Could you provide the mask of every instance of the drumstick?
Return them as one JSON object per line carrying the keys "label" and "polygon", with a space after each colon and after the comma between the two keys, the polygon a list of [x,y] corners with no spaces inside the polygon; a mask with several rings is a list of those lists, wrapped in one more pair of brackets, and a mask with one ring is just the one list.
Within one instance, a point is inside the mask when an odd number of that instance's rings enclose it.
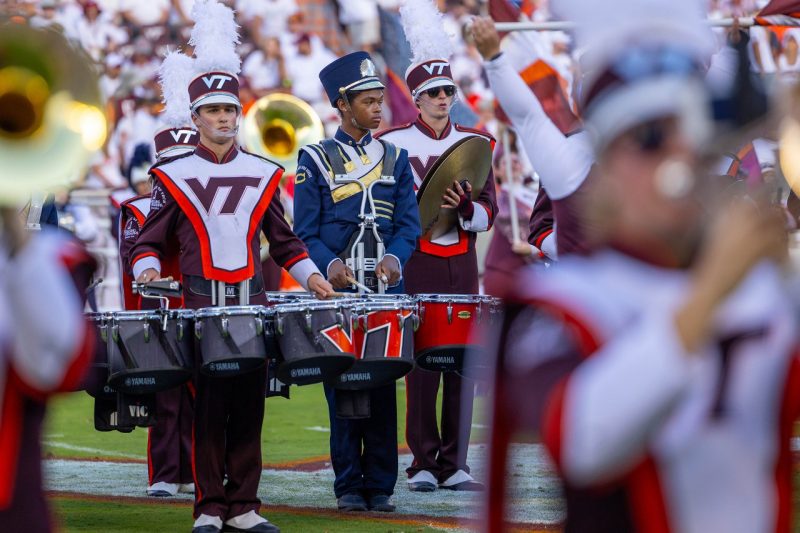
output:
{"label": "drumstick", "polygon": [[373,293],[373,291],[364,285],[358,282],[355,278],[348,276],[347,275],[346,280],[350,283],[361,289],[367,293]]}

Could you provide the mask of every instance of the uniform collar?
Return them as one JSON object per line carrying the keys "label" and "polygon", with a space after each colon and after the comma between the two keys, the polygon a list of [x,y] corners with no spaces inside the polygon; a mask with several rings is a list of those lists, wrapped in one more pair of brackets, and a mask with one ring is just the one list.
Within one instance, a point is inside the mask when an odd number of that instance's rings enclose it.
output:
{"label": "uniform collar", "polygon": [[213,151],[206,147],[201,143],[198,144],[194,152],[198,156],[212,163],[219,164],[227,163],[233,160],[238,154],[238,150],[235,141],[231,147],[221,160],[218,160],[216,155]]}
{"label": "uniform collar", "polygon": [[340,142],[354,147],[358,146],[363,148],[364,147],[372,142],[372,135],[369,131],[358,141],[345,132],[340,128],[337,129],[335,136],[335,139]]}
{"label": "uniform collar", "polygon": [[439,140],[448,136],[452,128],[452,124],[449,118],[447,123],[441,135],[437,136],[435,130],[428,125],[422,118],[420,113],[417,118],[414,124],[419,130],[429,137],[433,139]]}

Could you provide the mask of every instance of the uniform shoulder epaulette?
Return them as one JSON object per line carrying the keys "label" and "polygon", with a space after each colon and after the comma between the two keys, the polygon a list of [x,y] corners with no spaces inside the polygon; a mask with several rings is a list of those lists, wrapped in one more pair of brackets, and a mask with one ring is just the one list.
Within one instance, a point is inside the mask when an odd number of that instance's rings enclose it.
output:
{"label": "uniform shoulder epaulette", "polygon": [[266,157],[246,150],[240,147],[239,150],[244,153],[251,156],[255,157],[277,166],[282,170],[285,171],[285,167],[274,161]]}
{"label": "uniform shoulder epaulette", "polygon": [[149,198],[152,196],[149,194],[141,194],[143,195],[138,195],[130,198],[120,203],[120,207],[123,208],[132,203],[139,200],[147,198]]}
{"label": "uniform shoulder epaulette", "polygon": [[396,126],[391,127],[384,130],[375,134],[372,138],[378,139],[384,135],[392,132],[401,130],[406,129],[412,126],[414,122],[409,122],[404,124]]}
{"label": "uniform shoulder epaulette", "polygon": [[454,124],[455,129],[462,132],[473,133],[480,136],[487,138],[491,143],[496,143],[496,141],[492,135],[485,131],[472,128],[464,126],[458,124]]}
{"label": "uniform shoulder epaulette", "polygon": [[188,153],[176,155],[177,156],[168,157],[160,161],[158,161],[151,166],[148,172],[182,158],[188,157],[194,154],[194,152],[188,152]]}

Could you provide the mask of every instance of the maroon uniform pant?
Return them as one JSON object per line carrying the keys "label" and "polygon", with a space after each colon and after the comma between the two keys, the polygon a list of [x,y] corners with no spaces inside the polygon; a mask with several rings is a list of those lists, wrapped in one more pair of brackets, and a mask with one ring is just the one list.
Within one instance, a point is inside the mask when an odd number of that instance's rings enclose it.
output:
{"label": "maroon uniform pant", "polygon": [[[193,458],[195,489],[194,518],[202,514],[219,517],[224,521],[252,510],[258,513],[261,504],[257,494],[262,469],[261,440],[261,430],[264,413],[267,374],[265,367],[234,377],[211,377],[198,371],[194,377],[195,395],[193,437]],[[210,306],[210,299],[189,293],[184,295],[186,307],[195,308]],[[263,305],[266,301],[263,292],[251,298],[252,305]],[[237,305],[236,300],[229,298],[229,305]]]}
{"label": "maroon uniform pant", "polygon": [[149,429],[148,438],[148,476],[150,485],[159,482],[185,484],[193,482],[192,463],[192,435],[194,400],[188,384],[156,394],[156,425]]}
{"label": "maroon uniform pant", "polygon": [[[408,476],[412,477],[421,470],[428,470],[442,482],[459,469],[470,472],[466,462],[471,426],[474,383],[454,373],[433,372],[415,368],[406,378],[407,409],[406,420],[406,441],[414,456],[412,464],[407,470]],[[409,294],[437,293],[442,294],[475,294],[479,291],[476,253],[472,243],[467,253],[449,258],[435,256],[415,251],[404,270],[406,289]],[[443,382],[442,395],[441,433],[437,423],[436,403],[440,382]]]}

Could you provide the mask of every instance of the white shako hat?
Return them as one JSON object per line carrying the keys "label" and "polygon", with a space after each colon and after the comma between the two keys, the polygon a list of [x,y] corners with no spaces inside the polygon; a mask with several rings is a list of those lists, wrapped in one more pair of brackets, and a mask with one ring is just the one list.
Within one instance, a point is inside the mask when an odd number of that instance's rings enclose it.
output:
{"label": "white shako hat", "polygon": [[699,140],[708,135],[709,121],[708,91],[703,81],[709,60],[716,47],[713,34],[705,21],[706,15],[699,0],[611,0],[604,2],[587,2],[579,0],[563,0],[553,8],[560,18],[577,22],[575,36],[577,47],[585,51],[581,59],[583,77],[580,98],[584,120],[599,150],[621,133],[639,124],[662,117],[678,116],[687,121],[687,130]]}
{"label": "white shako hat", "polygon": [[443,86],[456,86],[452,76],[449,59],[453,52],[451,41],[444,28],[442,15],[432,0],[404,0],[400,8],[401,22],[412,52],[411,64],[405,72],[405,80],[414,100],[426,90]]}
{"label": "white shako hat", "polygon": [[199,141],[199,135],[192,125],[190,114],[190,103],[187,88],[194,75],[193,59],[178,51],[173,51],[168,53],[161,65],[158,73],[164,107],[160,119],[162,126],[156,134],[154,139],[156,154],[158,160],[183,154],[194,150]]}
{"label": "white shako hat", "polygon": [[236,46],[240,41],[233,11],[216,0],[195,0],[191,15],[195,23],[191,33],[189,44],[194,46],[194,59],[195,74],[188,87],[191,110],[195,112],[199,106],[211,104],[233,104],[240,107],[238,74],[241,66],[241,59],[236,50]]}

